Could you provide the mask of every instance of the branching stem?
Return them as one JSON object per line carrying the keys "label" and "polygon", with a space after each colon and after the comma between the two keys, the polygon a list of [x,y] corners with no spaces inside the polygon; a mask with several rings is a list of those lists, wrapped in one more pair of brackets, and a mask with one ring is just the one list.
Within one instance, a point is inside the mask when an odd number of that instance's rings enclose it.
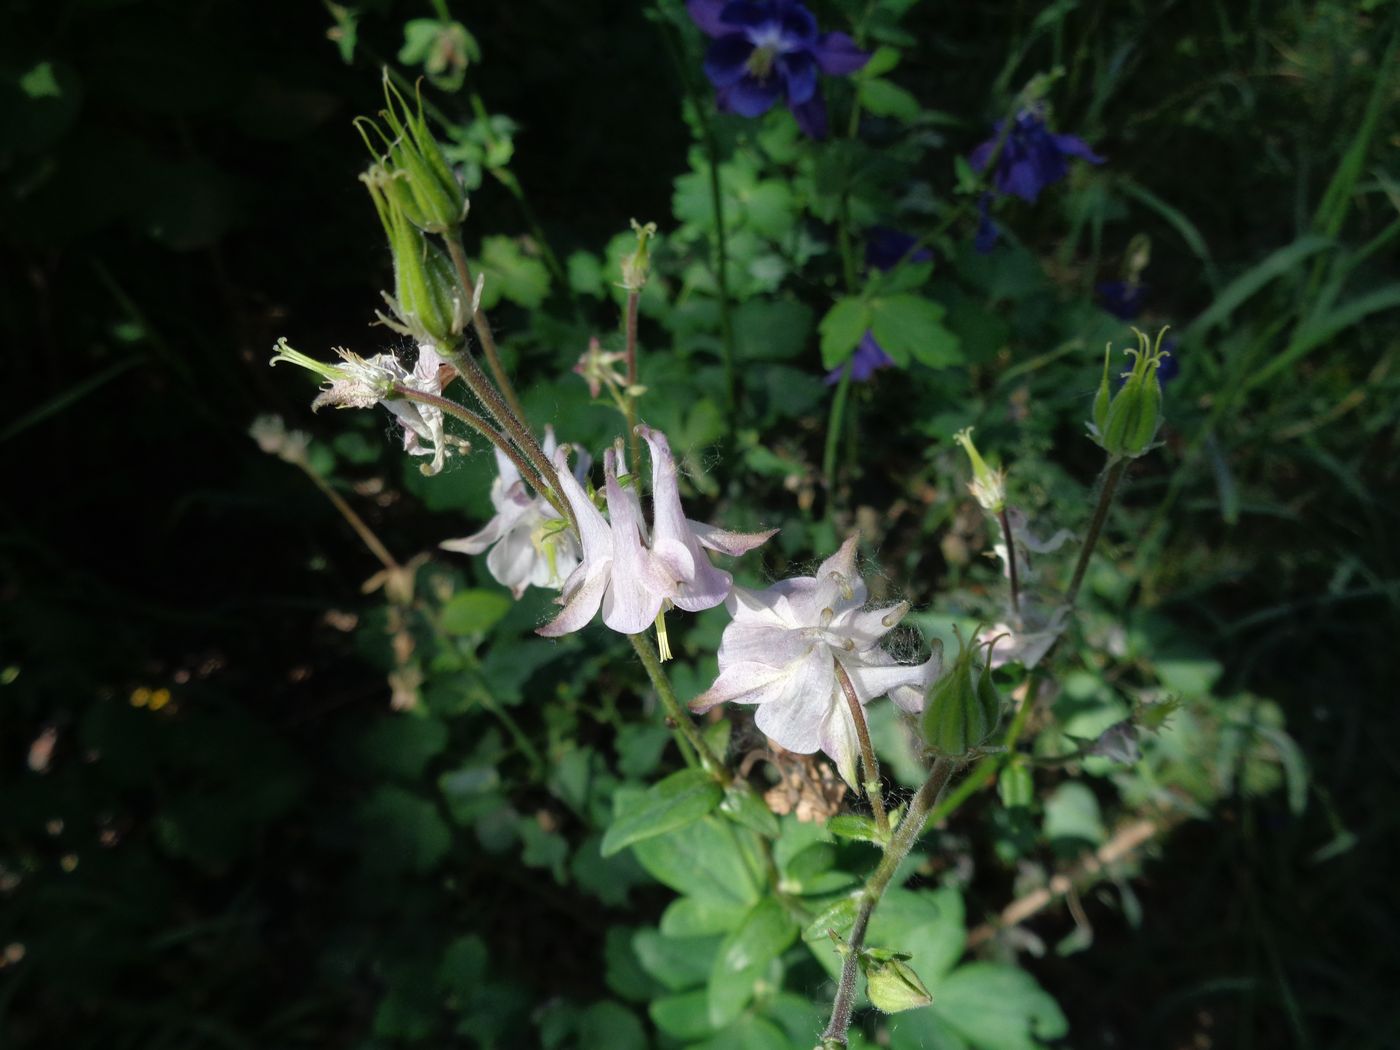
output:
{"label": "branching stem", "polygon": [[627,636],[645,668],[653,686],[675,727],[695,751],[704,769],[712,774],[726,788],[734,779],[704,738],[690,713],[679,700],[648,634],[642,633]]}
{"label": "branching stem", "polygon": [[822,1035],[822,1050],[838,1050],[847,1046],[847,1036],[855,1000],[860,954],[872,914],[894,877],[900,865],[924,830],[925,820],[940,798],[957,766],[955,759],[938,758],[886,847],[879,865],[866,883],[857,915],[851,932],[829,1024]]}
{"label": "branching stem", "polygon": [[1090,524],[1072,577],[1065,595],[1065,605],[1072,607],[1075,603],[1089,563],[1105,522],[1117,488],[1129,461],[1123,457],[1112,462],[1108,468]]}

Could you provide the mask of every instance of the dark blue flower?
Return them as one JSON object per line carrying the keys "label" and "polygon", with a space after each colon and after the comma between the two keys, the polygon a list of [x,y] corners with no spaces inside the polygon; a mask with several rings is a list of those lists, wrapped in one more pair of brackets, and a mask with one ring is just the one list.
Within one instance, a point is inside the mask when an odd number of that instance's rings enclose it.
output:
{"label": "dark blue flower", "polygon": [[1138,282],[1124,281],[1100,282],[1096,287],[1102,309],[1121,320],[1128,321],[1136,319],[1144,308],[1148,285]]}
{"label": "dark blue flower", "polygon": [[[895,363],[878,344],[870,331],[866,331],[856,348],[850,362],[852,380],[858,382],[867,382],[876,371],[892,366]],[[825,384],[831,386],[839,382],[845,366],[840,366],[830,371],[825,378]]]}
{"label": "dark blue flower", "polygon": [[990,253],[999,241],[999,230],[990,215],[991,193],[987,192],[980,196],[978,204],[979,221],[977,230],[974,240],[974,247],[979,253],[984,254]]}
{"label": "dark blue flower", "polygon": [[1177,353],[1178,345],[1178,340],[1173,337],[1168,337],[1163,343],[1164,356],[1158,369],[1157,376],[1160,382],[1164,385],[1177,377],[1180,367]]}
{"label": "dark blue flower", "polygon": [[846,33],[819,33],[814,16],[797,0],[687,0],[687,10],[699,28],[714,39],[705,56],[704,72],[716,89],[719,109],[748,117],[762,116],[780,99],[786,103],[803,131],[814,139],[825,136],[827,121],[825,104],[818,86],[818,73],[846,76],[861,69],[869,58]]}
{"label": "dark blue flower", "polygon": [[866,231],[865,261],[868,267],[882,271],[893,269],[908,255],[908,261],[912,263],[928,262],[933,260],[935,254],[928,248],[913,250],[918,242],[917,238],[889,227],[875,226]]}
{"label": "dark blue flower", "polygon": [[1018,112],[1002,143],[1003,123],[997,122],[992,138],[977,147],[968,158],[973,170],[982,171],[997,153],[991,186],[1002,196],[1016,196],[1033,203],[1045,187],[1068,175],[1068,157],[1079,157],[1095,164],[1103,162],[1082,139],[1072,135],[1055,134],[1047,128],[1040,109],[1032,107]]}

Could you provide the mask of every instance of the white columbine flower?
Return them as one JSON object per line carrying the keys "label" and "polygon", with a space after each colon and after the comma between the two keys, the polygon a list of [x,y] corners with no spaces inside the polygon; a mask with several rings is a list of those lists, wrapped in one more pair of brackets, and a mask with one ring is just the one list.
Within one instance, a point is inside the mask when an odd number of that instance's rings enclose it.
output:
{"label": "white columbine flower", "polygon": [[[578,542],[549,501],[528,488],[512,460],[497,447],[495,454],[499,474],[493,482],[490,495],[496,514],[478,533],[464,538],[445,541],[439,545],[446,550],[477,555],[490,548],[486,563],[493,578],[510,589],[517,600],[529,585],[558,590],[580,562],[581,550]],[[553,458],[558,448],[553,428],[546,426],[543,448],[546,455]],[[575,467],[575,475],[580,481],[585,476],[591,461],[585,453]]]}
{"label": "white columbine flower", "polygon": [[271,363],[292,362],[322,375],[328,381],[312,404],[313,411],[328,404],[341,408],[370,408],[377,404],[383,404],[404,427],[404,447],[411,455],[432,456],[431,463],[423,466],[423,473],[430,475],[440,472],[449,445],[464,446],[465,442],[445,434],[444,418],[440,409],[393,396],[394,384],[437,396],[441,395],[440,371],[444,362],[431,344],[420,344],[414,369],[410,372],[391,354],[379,354],[367,359],[341,348],[335,349],[342,363],[337,365],[319,361],[295,350],[280,339]]}
{"label": "white columbine flower", "polygon": [[721,604],[733,589],[731,575],[714,567],[701,547],[737,556],[762,544],[776,532],[734,533],[686,519],[681,507],[676,467],[665,436],[649,428],[638,426],[637,431],[648,443],[652,460],[652,527],[648,531],[640,500],[619,449],[609,449],[604,456],[606,519],[588,497],[580,481],[568,470],[567,451],[560,448],[554,457],[563,493],[578,520],[583,560],[564,583],[559,615],[538,632],[552,638],[582,629],[601,608],[604,624],[624,634],[645,632],[670,605],[696,612]]}
{"label": "white columbine flower", "polygon": [[857,533],[819,567],[816,576],[785,579],[760,592],[735,587],[727,605],[734,618],[724,631],[718,654],[720,674],[711,688],[691,702],[691,709],[702,713],[722,701],[758,705],[754,720],[760,730],[786,750],[806,755],[821,750],[832,758],[844,779],[854,787],[859,744],[855,724],[835,672],[835,662],[845,670],[862,705],[885,695],[910,714],[922,709],[926,689],[942,670],[938,652],[919,665],[900,664],[878,642],[908,613],[908,603],[866,610],[867,590],[855,567]]}

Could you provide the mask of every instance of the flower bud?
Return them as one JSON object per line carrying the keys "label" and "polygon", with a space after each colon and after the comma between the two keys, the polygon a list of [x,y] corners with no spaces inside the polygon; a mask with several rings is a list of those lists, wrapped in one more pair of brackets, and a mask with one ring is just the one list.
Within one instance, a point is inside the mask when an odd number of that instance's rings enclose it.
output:
{"label": "flower bud", "polygon": [[955,440],[962,444],[968,455],[973,469],[974,480],[969,484],[969,489],[980,506],[986,511],[993,514],[1000,514],[1005,506],[1005,470],[990,470],[970,438],[974,428],[969,427],[955,433]]}
{"label": "flower bud", "polygon": [[648,281],[650,267],[649,252],[649,241],[655,236],[657,229],[655,222],[642,225],[632,218],[631,227],[637,236],[637,248],[621,261],[621,287],[631,292],[640,292]]}
{"label": "flower bud", "polygon": [[[459,226],[466,216],[469,204],[463,187],[456,177],[426,122],[420,93],[413,111],[385,72],[384,83],[387,108],[379,112],[385,127],[363,117],[355,123],[376,161],[363,178],[372,185],[378,184],[383,193],[394,200],[409,222],[428,233],[444,233]],[[377,149],[367,128],[372,130],[381,141],[382,149]]]}
{"label": "flower bud", "polygon": [[911,955],[880,949],[864,949],[859,956],[859,963],[867,981],[867,994],[872,1005],[884,1013],[891,1014],[928,1005],[932,1002],[932,997],[914,970],[906,964]]}
{"label": "flower bud", "polygon": [[1004,806],[1010,809],[1028,807],[1034,796],[1034,786],[1031,771],[1024,760],[1016,759],[1006,765],[999,774],[997,786],[999,796]]}
{"label": "flower bud", "polygon": [[[951,758],[965,756],[986,742],[996,730],[1001,717],[1002,701],[992,681],[989,661],[979,664],[975,655],[983,643],[975,642],[969,647],[958,633],[959,651],[952,669],[937,682],[927,696],[923,717],[923,736],[928,747],[938,754]],[[985,646],[989,651],[995,640]]]}
{"label": "flower bud", "polygon": [[389,326],[421,343],[429,343],[445,349],[453,348],[466,325],[469,308],[453,265],[441,248],[429,241],[404,213],[399,198],[386,194],[384,186],[362,175],[370,191],[388,238],[394,265],[395,295],[386,297],[398,323],[380,316]]}
{"label": "flower bud", "polygon": [[1105,408],[1107,376],[1107,360],[1104,379],[1096,396],[1091,434],[1110,456],[1136,458],[1150,449],[1162,421],[1162,397],[1158,371],[1168,354],[1161,349],[1162,339],[1167,329],[1163,328],[1152,347],[1145,333],[1137,332],[1139,347],[1125,351],[1134,358],[1133,367],[1122,386]]}

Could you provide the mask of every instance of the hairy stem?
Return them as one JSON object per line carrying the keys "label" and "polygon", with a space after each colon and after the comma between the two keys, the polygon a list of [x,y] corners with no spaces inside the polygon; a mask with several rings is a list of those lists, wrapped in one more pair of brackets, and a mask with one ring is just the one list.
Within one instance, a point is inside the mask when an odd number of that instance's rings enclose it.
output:
{"label": "hairy stem", "polygon": [[829,1024],[822,1035],[822,1050],[838,1050],[847,1046],[847,1037],[856,995],[860,953],[872,914],[891,882],[899,866],[924,830],[925,820],[940,798],[957,765],[956,760],[940,757],[935,761],[928,778],[913,799],[907,812],[887,845],[879,865],[866,883],[857,915],[851,932]]}
{"label": "hairy stem", "polygon": [[[475,309],[472,318],[473,326],[487,359],[488,365],[498,388],[503,394],[511,410],[522,423],[526,424],[526,415],[501,361],[498,348],[489,321],[481,309]],[[455,233],[444,237],[452,260],[468,302],[474,298],[474,281],[462,242],[459,228]]]}
{"label": "hairy stem", "polygon": [[1111,463],[1108,468],[1090,524],[1073,574],[1065,595],[1065,604],[1072,607],[1075,603],[1089,563],[1105,522],[1117,488],[1129,460],[1120,458]]}
{"label": "hairy stem", "polygon": [[889,830],[889,823],[883,800],[883,791],[878,760],[875,755],[863,709],[851,679],[839,659],[833,659],[837,679],[845,696],[859,739],[864,777],[863,786],[880,831],[887,834]]}
{"label": "hairy stem", "polygon": [[690,713],[679,700],[648,635],[643,632],[627,636],[645,668],[653,686],[675,727],[698,755],[703,768],[710,773],[723,785],[727,787],[733,778],[704,738]]}
{"label": "hairy stem", "polygon": [[634,391],[638,384],[637,342],[638,310],[640,294],[639,289],[629,289],[624,316],[626,379],[627,388],[623,395],[624,414],[627,426],[632,469],[639,470],[639,438],[636,432],[637,423]]}
{"label": "hairy stem", "polygon": [[434,407],[473,428],[507,456],[529,486],[548,501],[566,520],[573,521],[571,510],[558,494],[557,483],[553,487],[543,479],[533,463],[526,459],[504,434],[493,427],[486,418],[451,399],[412,388],[395,382],[392,387],[395,395],[409,401]]}

